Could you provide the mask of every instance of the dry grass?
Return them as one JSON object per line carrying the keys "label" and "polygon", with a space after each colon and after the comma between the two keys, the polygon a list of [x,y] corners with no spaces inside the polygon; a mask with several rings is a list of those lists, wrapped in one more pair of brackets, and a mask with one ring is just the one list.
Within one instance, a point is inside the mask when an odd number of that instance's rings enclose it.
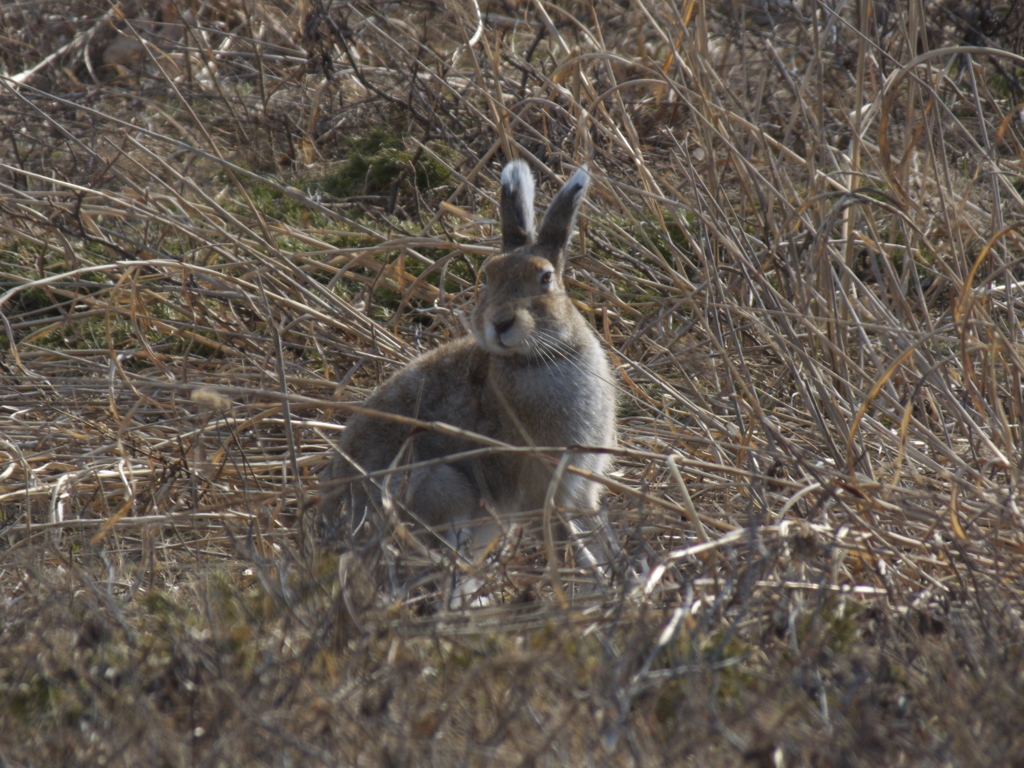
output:
{"label": "dry grass", "polygon": [[[0,268],[3,347],[0,353],[0,600],[0,764],[227,765],[1020,765],[1024,751],[1024,522],[1022,516],[1024,325],[1024,156],[1021,3],[482,2],[342,3],[247,0],[108,4],[47,0],[0,7]],[[647,570],[640,592],[604,585],[562,602],[557,592],[586,578],[566,565],[551,579],[538,520],[522,519],[521,535],[481,566],[496,595],[487,609],[438,611],[431,580],[409,588],[408,575],[450,566],[420,531],[389,531],[381,550],[393,569],[381,585],[355,560],[320,546],[312,523],[316,476],[346,409],[409,357],[456,334],[481,258],[493,251],[496,174],[510,157],[526,157],[540,175],[541,198],[584,160],[598,177],[584,213],[572,287],[611,349],[622,383],[620,473],[608,479],[608,513],[623,542],[622,560]]]}

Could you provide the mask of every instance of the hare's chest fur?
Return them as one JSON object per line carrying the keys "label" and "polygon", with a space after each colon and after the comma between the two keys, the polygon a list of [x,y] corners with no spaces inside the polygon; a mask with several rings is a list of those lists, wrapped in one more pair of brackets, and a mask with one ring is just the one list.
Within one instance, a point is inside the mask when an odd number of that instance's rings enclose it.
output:
{"label": "hare's chest fur", "polygon": [[505,441],[517,445],[554,446],[588,445],[609,446],[614,445],[614,423],[615,395],[607,359],[595,338],[585,354],[570,353],[556,360],[536,361],[529,366],[527,376],[522,362],[509,362],[502,358],[492,358],[488,382],[492,401],[489,405],[502,424]]}

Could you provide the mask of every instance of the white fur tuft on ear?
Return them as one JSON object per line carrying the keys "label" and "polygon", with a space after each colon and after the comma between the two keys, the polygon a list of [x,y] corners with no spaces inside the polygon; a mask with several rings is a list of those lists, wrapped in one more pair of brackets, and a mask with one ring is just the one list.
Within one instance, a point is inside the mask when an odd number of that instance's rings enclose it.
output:
{"label": "white fur tuft on ear", "polygon": [[583,164],[570,178],[563,187],[568,190],[573,190],[578,186],[580,192],[584,192],[588,187],[590,183],[591,177],[588,171],[587,164]]}
{"label": "white fur tuft on ear", "polygon": [[535,237],[534,193],[535,189],[533,176],[526,161],[516,160],[507,164],[501,173],[501,199],[500,204],[503,241],[503,251],[508,252],[532,243]]}
{"label": "white fur tuft on ear", "polygon": [[507,164],[504,168],[501,175],[501,185],[506,194],[513,195],[518,189],[518,196],[532,206],[535,190],[534,179],[527,163],[522,160],[516,160]]}

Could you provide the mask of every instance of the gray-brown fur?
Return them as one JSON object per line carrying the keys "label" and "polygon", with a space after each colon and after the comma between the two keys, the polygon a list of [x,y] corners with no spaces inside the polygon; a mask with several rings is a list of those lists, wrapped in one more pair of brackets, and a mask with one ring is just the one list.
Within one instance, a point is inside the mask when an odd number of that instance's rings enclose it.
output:
{"label": "gray-brown fur", "polygon": [[[473,333],[420,356],[381,385],[364,405],[374,410],[448,424],[516,446],[615,446],[615,390],[610,366],[596,333],[565,294],[563,279],[565,252],[589,178],[585,169],[578,170],[553,199],[536,235],[533,226],[533,179],[525,162],[507,164],[502,175],[501,209],[504,253],[488,260],[482,269],[486,279],[470,322]],[[456,530],[461,523],[491,510],[503,514],[543,508],[554,467],[533,455],[493,452],[469,461],[441,464],[393,476],[386,487],[400,505],[425,524]],[[357,479],[360,474],[448,456],[480,447],[479,443],[358,413],[350,418],[338,444],[338,453],[322,477],[321,515],[329,533],[375,509],[382,499],[379,483]],[[555,495],[556,504],[585,515],[598,509],[599,485],[566,473]],[[602,473],[610,466],[608,453],[574,453],[572,464]]]}

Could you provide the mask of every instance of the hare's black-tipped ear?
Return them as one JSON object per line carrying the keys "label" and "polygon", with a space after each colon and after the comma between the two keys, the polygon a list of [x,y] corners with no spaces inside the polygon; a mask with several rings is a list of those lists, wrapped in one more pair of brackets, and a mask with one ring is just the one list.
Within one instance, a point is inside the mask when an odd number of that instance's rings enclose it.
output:
{"label": "hare's black-tipped ear", "polygon": [[535,237],[534,191],[534,180],[528,165],[520,159],[506,164],[501,176],[501,198],[500,202],[503,242],[502,249],[506,253],[533,242]]}
{"label": "hare's black-tipped ear", "polygon": [[[539,249],[543,249],[551,260],[561,262],[559,256],[565,247],[573,232],[578,212],[582,202],[584,193],[590,182],[590,177],[585,165],[574,173],[552,200],[542,221],[536,244]],[[560,269],[560,263],[555,266]]]}

